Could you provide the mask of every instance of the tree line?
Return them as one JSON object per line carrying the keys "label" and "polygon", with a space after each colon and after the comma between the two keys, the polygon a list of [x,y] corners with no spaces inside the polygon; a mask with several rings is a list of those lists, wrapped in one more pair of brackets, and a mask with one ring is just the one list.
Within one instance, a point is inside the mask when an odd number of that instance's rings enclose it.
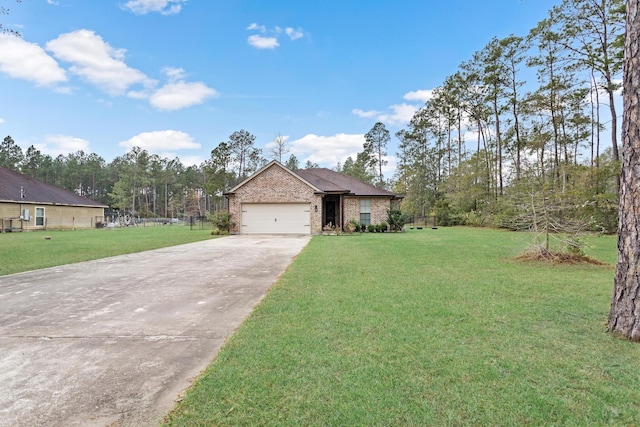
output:
{"label": "tree line", "polygon": [[[593,228],[614,232],[617,224],[618,182],[620,163],[615,97],[621,86],[624,38],[625,6],[624,0],[565,0],[549,11],[547,16],[526,34],[493,39],[466,61],[435,90],[431,99],[416,112],[408,126],[396,133],[399,143],[397,173],[389,183],[396,192],[407,195],[402,208],[415,215],[436,214],[441,222],[512,226],[524,198],[534,207],[563,206],[562,215],[586,218]],[[602,149],[606,141],[611,148]]]}
{"label": "tree line", "polygon": [[[224,193],[268,163],[269,159],[264,156],[262,150],[255,147],[255,136],[244,130],[233,132],[228,141],[222,142],[211,151],[211,158],[199,165],[184,165],[179,158],[164,158],[135,146],[125,154],[107,162],[99,155],[82,151],[54,157],[43,153],[33,145],[24,150],[8,135],[0,144],[0,166],[20,172],[46,183],[60,187],[109,206],[115,210],[125,211],[141,217],[153,217],[172,218],[191,216],[205,216],[224,207]],[[280,145],[269,152],[270,158],[282,161],[282,154],[288,152],[284,138],[280,138]],[[301,167],[297,158],[292,154],[285,162],[286,166],[295,170]],[[316,163],[306,162],[304,168],[319,167]]]}

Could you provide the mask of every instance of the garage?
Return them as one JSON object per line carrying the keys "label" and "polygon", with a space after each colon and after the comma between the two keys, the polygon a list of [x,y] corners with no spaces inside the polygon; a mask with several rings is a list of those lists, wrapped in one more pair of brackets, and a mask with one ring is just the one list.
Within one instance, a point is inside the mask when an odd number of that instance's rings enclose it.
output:
{"label": "garage", "polygon": [[242,203],[241,228],[240,232],[244,234],[310,234],[310,203]]}

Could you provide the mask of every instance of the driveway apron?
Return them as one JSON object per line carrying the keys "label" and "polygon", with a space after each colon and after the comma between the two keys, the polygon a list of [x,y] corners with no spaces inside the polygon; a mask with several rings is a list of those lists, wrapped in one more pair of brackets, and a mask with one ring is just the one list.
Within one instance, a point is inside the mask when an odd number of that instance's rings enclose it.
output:
{"label": "driveway apron", "polygon": [[0,277],[0,426],[134,426],[157,425],[198,375],[213,359],[223,343],[241,323],[309,240],[311,236],[229,236],[212,240]]}

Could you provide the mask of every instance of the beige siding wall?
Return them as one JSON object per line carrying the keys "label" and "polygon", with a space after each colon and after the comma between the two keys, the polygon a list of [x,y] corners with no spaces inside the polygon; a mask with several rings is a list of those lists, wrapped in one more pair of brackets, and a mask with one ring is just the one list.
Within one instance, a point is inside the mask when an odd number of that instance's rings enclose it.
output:
{"label": "beige siding wall", "polygon": [[[243,203],[309,203],[311,215],[311,232],[315,234],[321,232],[321,216],[322,200],[321,195],[314,194],[313,189],[278,165],[274,164],[255,176],[236,191],[234,195],[229,196],[229,211],[235,224],[233,232],[240,233],[241,213],[241,207]],[[315,206],[319,207],[316,212]]]}
{"label": "beige siding wall", "polygon": [[[79,207],[39,204],[0,203],[0,219],[7,218],[16,218],[21,216],[24,210],[28,208],[31,219],[28,221],[13,220],[11,226],[18,228],[22,227],[26,231],[30,230],[88,228],[94,228],[96,225],[96,221],[103,221],[104,209],[100,207]],[[36,226],[36,208],[44,208],[44,226]],[[8,226],[8,221],[4,220],[5,226]]]}

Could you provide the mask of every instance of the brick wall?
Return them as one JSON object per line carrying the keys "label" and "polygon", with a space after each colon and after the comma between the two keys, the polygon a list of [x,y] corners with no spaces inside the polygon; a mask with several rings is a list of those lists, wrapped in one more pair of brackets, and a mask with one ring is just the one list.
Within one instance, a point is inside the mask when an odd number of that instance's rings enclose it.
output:
{"label": "brick wall", "polygon": [[358,197],[352,197],[346,196],[343,198],[344,220],[344,225],[348,224],[352,220],[360,222],[360,202]]}
{"label": "brick wall", "polygon": [[[229,211],[232,216],[232,220],[236,225],[232,231],[238,233],[239,229],[242,203],[309,203],[311,215],[311,232],[315,234],[321,232],[322,199],[320,195],[314,194],[314,190],[292,174],[276,164],[272,164],[238,189],[235,194],[229,196]],[[317,213],[314,206],[318,207]]]}
{"label": "brick wall", "polygon": [[[363,197],[371,200],[371,224],[378,224],[382,222],[387,222],[388,215],[386,210],[390,209],[391,203],[389,198],[377,197]],[[345,196],[343,204],[344,208],[344,214],[345,224],[352,220],[360,222],[360,198],[353,196]]]}

